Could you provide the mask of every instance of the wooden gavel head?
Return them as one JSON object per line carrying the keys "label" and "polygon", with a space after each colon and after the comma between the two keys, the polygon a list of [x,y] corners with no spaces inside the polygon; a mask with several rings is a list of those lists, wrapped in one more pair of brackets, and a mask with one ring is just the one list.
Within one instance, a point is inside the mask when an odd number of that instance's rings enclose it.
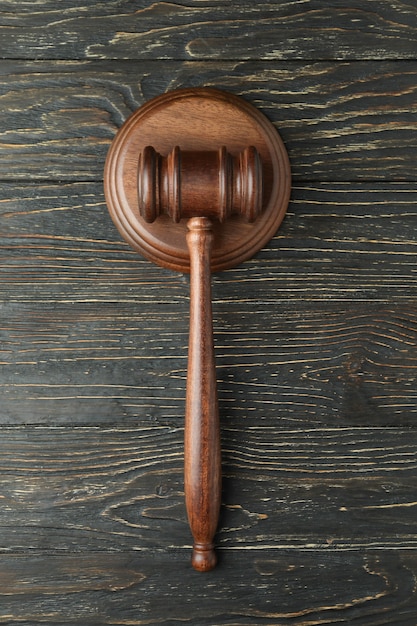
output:
{"label": "wooden gavel head", "polygon": [[146,222],[151,223],[160,215],[168,215],[177,224],[181,219],[202,216],[222,222],[232,215],[241,215],[249,222],[253,222],[262,211],[263,199],[263,183],[261,158],[255,147],[249,146],[235,156],[231,155],[224,146],[217,150],[207,151],[185,151],[177,146],[165,157],[161,155],[151,146],[146,146],[139,156],[138,167],[138,200],[139,212]]}

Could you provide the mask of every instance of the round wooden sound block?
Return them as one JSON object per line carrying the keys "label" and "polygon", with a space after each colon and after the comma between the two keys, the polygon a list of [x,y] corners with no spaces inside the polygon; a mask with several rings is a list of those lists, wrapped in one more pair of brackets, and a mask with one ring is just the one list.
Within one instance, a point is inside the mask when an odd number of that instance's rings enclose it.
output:
{"label": "round wooden sound block", "polygon": [[220,271],[234,266],[250,258],[274,236],[287,210],[291,187],[290,164],[284,144],[272,123],[253,106],[236,96],[215,89],[193,88],[169,92],[153,99],[134,112],[122,126],[112,143],[107,157],[105,171],[105,192],[107,204],[114,223],[125,240],[143,256],[164,267],[189,273],[190,263],[186,238],[187,220],[182,218],[177,224],[167,215],[161,215],[151,223],[141,218],[138,201],[138,178],[139,156],[148,145],[161,155],[168,155],[177,146],[184,152],[220,151],[224,146],[231,155],[238,155],[250,146],[255,147],[261,157],[263,179],[262,212],[251,224],[242,215],[233,215],[223,222],[213,221],[214,236],[211,265],[212,271]]}

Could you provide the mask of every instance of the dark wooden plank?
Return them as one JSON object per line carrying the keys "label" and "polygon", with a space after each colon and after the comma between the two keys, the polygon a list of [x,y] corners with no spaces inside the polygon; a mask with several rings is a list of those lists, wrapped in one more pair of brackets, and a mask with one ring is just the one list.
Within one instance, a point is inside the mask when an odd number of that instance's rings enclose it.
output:
{"label": "dark wooden plank", "polygon": [[[278,233],[255,258],[214,278],[215,300],[244,300],[248,303],[307,300],[328,301],[415,302],[415,259],[417,241],[416,192],[414,184],[363,183],[294,185],[288,213]],[[0,191],[1,242],[0,257],[4,298],[9,302],[32,303],[37,301],[110,303],[117,301],[134,304],[138,298],[151,306],[159,301],[174,305],[188,299],[187,279],[180,274],[162,270],[138,255],[121,238],[108,215],[101,183],[46,184],[2,184]],[[251,287],[242,292],[242,282]]]}
{"label": "dark wooden plank", "polygon": [[[256,258],[213,279],[216,352],[222,414],[246,420],[255,415],[279,420],[284,425],[414,425],[416,412],[417,324],[415,269],[416,223],[416,190],[410,184],[295,186],[290,211],[279,233]],[[0,244],[2,409],[0,423],[67,423],[90,424],[142,418],[162,420],[183,415],[184,405],[188,324],[188,277],[159,268],[135,254],[119,237],[108,216],[100,185],[88,183],[60,185],[2,185],[0,192],[1,234]]]}
{"label": "dark wooden plank", "polygon": [[127,116],[146,100],[169,89],[199,85],[218,87],[243,96],[263,111],[276,125],[287,145],[295,180],[345,181],[360,180],[416,180],[415,155],[417,148],[417,115],[415,107],[415,87],[417,79],[417,63],[276,63],[242,63],[108,62],[104,63],[22,62],[1,61],[0,66],[0,105],[0,178],[4,180],[101,180],[105,157],[112,138]]}
{"label": "dark wooden plank", "polygon": [[[286,425],[414,425],[416,410],[416,308],[404,305],[400,307],[353,303],[349,306],[328,305],[294,306],[273,302],[269,304],[226,303],[216,308],[215,333],[221,414],[245,420],[267,418],[275,419]],[[8,424],[36,423],[73,424],[113,423],[119,420],[134,422],[139,416],[153,421],[183,416],[186,377],[187,306],[170,307],[159,299],[154,306],[141,305],[139,294],[137,305],[83,303],[23,305],[4,304],[2,330],[2,399],[1,422]]]}
{"label": "dark wooden plank", "polygon": [[281,551],[270,554],[256,550],[249,554],[232,552],[217,569],[204,577],[191,570],[183,554],[154,554],[152,559],[134,552],[121,555],[105,554],[18,557],[14,556],[0,556],[1,599],[0,618],[3,623],[30,626],[45,624],[52,626],[87,625],[138,626],[152,623],[173,626],[179,623],[206,625],[230,624],[234,626],[296,624],[300,626],[336,623],[349,624],[354,622],[375,626],[379,625],[411,626],[417,610],[414,576],[417,572],[417,557],[415,551],[347,552],[307,552]]}
{"label": "dark wooden plank", "polygon": [[[417,549],[415,530],[417,448],[417,433],[408,429],[389,428],[284,430],[272,420],[256,419],[250,424],[229,418],[222,423],[223,474],[223,500],[217,544],[226,561],[228,549],[239,549],[248,554],[254,549],[263,549],[267,555],[277,549]],[[191,538],[186,519],[183,491],[183,432],[180,420],[164,425],[139,421],[131,428],[50,428],[46,427],[2,428],[0,533],[2,538],[0,551],[18,553],[38,551],[65,552],[140,550],[151,558],[155,550],[190,549]]]}
{"label": "dark wooden plank", "polygon": [[350,5],[340,0],[331,3],[321,0],[310,2],[263,2],[211,0],[207,3],[196,0],[176,2],[153,2],[149,0],[114,0],[110,2],[91,1],[87,3],[76,0],[60,2],[58,7],[52,0],[40,0],[34,4],[20,1],[7,0],[2,3],[0,34],[0,53],[3,58],[51,58],[156,59],[166,58],[189,59],[262,59],[271,60],[294,59],[416,59],[417,9],[414,2],[397,3],[392,0],[361,0]]}
{"label": "dark wooden plank", "polygon": [[255,550],[250,553],[233,552],[210,574],[202,575],[192,571],[182,554],[155,554],[150,558],[134,552],[121,555],[103,554],[19,557],[15,556],[0,556],[1,601],[0,620],[5,624],[62,626],[79,625],[139,626],[147,624],[160,624],[171,626],[180,623],[217,626],[226,623],[235,626],[254,625],[287,625],[352,624],[408,626],[414,623],[417,610],[416,591],[414,580],[417,573],[417,555],[415,551],[317,552],[278,551],[270,553]]}

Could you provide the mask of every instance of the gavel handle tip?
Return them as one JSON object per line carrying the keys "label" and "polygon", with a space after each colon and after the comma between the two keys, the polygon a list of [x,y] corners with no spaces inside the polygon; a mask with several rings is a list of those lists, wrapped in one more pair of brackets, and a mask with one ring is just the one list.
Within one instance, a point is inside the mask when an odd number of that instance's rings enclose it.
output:
{"label": "gavel handle tip", "polygon": [[204,545],[202,544],[194,544],[191,562],[194,569],[201,572],[206,572],[214,569],[217,563],[217,557],[214,548],[213,544]]}

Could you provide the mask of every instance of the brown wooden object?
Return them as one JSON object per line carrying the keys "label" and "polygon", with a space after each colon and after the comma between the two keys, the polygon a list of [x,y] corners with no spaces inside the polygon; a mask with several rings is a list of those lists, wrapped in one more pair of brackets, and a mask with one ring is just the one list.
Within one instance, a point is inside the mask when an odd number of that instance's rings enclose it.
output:
{"label": "brown wooden object", "polygon": [[285,148],[273,125],[255,108],[235,96],[217,90],[200,88],[170,92],[149,102],[133,114],[122,127],[113,142],[106,161],[105,182],[106,199],[112,218],[124,238],[144,256],[165,267],[190,273],[190,326],[185,425],[185,494],[187,513],[194,540],[192,563],[196,570],[209,571],[216,563],[213,540],[218,522],[221,497],[221,467],[220,434],[212,324],[211,289],[211,272],[229,268],[251,257],[274,235],[286,212],[290,193],[290,166]]}

